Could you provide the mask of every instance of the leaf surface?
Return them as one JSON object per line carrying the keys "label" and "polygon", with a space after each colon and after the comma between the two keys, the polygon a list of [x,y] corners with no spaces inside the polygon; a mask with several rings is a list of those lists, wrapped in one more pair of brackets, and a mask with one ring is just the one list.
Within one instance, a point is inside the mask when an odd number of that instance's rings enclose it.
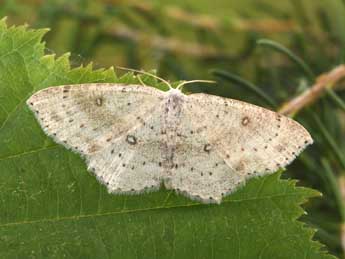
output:
{"label": "leaf surface", "polygon": [[[315,232],[297,220],[303,213],[300,204],[306,202],[308,198],[319,195],[316,191],[296,186],[294,181],[280,179],[280,173],[249,181],[247,185],[232,195],[226,198],[221,205],[202,205],[165,190],[153,193],[131,196],[110,195],[86,169],[85,163],[79,156],[56,144],[45,135],[25,104],[26,99],[37,90],[56,85],[99,82],[116,82],[139,83],[130,73],[118,79],[112,69],[92,70],[92,65],[71,69],[67,55],[57,58],[44,55],[44,44],[41,39],[47,30],[30,30],[23,26],[8,28],[4,19],[0,23],[0,258],[206,258],[334,258],[322,251],[322,246],[311,239]],[[158,83],[148,78],[152,84],[159,88]]]}

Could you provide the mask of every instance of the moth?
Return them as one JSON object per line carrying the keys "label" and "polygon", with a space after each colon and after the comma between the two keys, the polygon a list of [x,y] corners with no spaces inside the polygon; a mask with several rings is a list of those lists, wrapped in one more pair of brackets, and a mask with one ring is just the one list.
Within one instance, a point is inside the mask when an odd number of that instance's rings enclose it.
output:
{"label": "moth", "polygon": [[241,101],[201,93],[185,95],[180,89],[186,82],[173,89],[168,82],[162,79],[169,87],[170,91],[162,91],[155,88],[141,85],[107,84],[92,84],[66,85],[44,89],[32,95],[27,102],[45,133],[59,143],[84,157],[88,167],[102,184],[106,185],[110,193],[136,194],[159,189],[162,183],[167,188],[204,203],[220,203],[223,197],[233,192],[251,178],[272,173],[290,164],[306,146],[314,142],[305,128],[295,121],[272,111]]}

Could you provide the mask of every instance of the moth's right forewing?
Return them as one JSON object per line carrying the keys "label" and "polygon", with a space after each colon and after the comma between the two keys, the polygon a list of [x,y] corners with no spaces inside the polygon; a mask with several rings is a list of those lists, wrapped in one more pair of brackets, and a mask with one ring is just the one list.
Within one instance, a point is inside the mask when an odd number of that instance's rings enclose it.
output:
{"label": "moth's right forewing", "polygon": [[313,142],[312,138],[306,129],[296,121],[261,107],[235,100],[216,96],[201,94],[190,95],[189,101],[193,104],[189,111],[194,114],[193,119],[194,124],[203,127],[205,136],[212,142],[223,155],[227,163],[239,173],[249,177],[261,175],[274,172],[280,168],[284,167],[293,161],[296,157],[305,147]]}
{"label": "moth's right forewing", "polygon": [[88,155],[98,151],[109,144],[111,139],[117,138],[123,135],[137,124],[157,107],[162,100],[163,92],[153,88],[134,85],[104,84],[84,84],[80,85],[69,85],[46,88],[32,95],[27,101],[28,106],[33,110],[43,130],[57,142],[62,144],[84,155]]}

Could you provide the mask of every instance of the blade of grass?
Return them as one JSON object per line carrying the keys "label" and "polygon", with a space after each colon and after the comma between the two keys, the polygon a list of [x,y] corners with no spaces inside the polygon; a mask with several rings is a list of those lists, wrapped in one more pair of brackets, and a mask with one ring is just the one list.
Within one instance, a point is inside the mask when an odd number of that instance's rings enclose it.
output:
{"label": "blade of grass", "polygon": [[273,108],[277,108],[277,103],[269,96],[257,86],[254,84],[244,79],[239,76],[225,71],[219,70],[214,70],[210,72],[214,75],[214,76],[224,80],[235,84],[240,85],[250,90],[266,102],[269,106]]}
{"label": "blade of grass", "polygon": [[331,187],[333,191],[333,193],[337,202],[337,204],[343,223],[345,219],[345,206],[343,202],[342,197],[336,177],[327,159],[323,158],[321,160],[324,170],[325,176],[327,177],[329,184]]}
{"label": "blade of grass", "polygon": [[257,45],[260,46],[267,47],[284,54],[286,55],[301,68],[308,77],[311,82],[313,82],[315,78],[315,75],[312,70],[301,58],[297,56],[291,51],[287,48],[280,44],[274,41],[266,39],[261,39],[257,41]]}
{"label": "blade of grass", "polygon": [[335,140],[329,132],[318,116],[313,112],[311,112],[312,116],[314,120],[318,126],[320,130],[320,131],[328,143],[332,148],[337,157],[338,157],[339,161],[343,167],[344,169],[345,167],[345,158],[342,151],[339,148]]}
{"label": "blade of grass", "polygon": [[339,97],[335,91],[330,88],[327,88],[326,91],[328,95],[339,107],[340,108],[344,111],[345,111],[345,102]]}

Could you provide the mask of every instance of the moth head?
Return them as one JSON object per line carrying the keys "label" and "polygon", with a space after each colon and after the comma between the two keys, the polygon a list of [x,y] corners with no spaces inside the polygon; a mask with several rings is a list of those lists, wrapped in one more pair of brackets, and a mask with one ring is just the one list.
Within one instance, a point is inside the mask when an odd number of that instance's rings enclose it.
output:
{"label": "moth head", "polygon": [[[148,75],[159,80],[165,84],[169,87],[169,92],[176,93],[176,94],[181,93],[182,88],[184,85],[198,82],[205,83],[216,83],[215,81],[205,80],[199,80],[183,81],[175,88],[173,88],[171,84],[166,80],[151,73],[146,72],[144,71],[133,69],[121,67],[118,66],[117,68],[124,70],[135,72],[142,74]],[[141,80],[139,76],[138,78],[144,86],[145,85]]]}
{"label": "moth head", "polygon": [[176,96],[180,95],[183,95],[183,93],[181,92],[182,91],[176,88],[169,88],[171,89],[167,92],[171,95],[178,95]]}

